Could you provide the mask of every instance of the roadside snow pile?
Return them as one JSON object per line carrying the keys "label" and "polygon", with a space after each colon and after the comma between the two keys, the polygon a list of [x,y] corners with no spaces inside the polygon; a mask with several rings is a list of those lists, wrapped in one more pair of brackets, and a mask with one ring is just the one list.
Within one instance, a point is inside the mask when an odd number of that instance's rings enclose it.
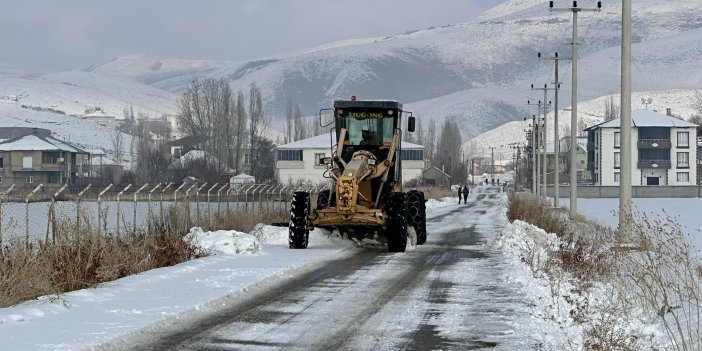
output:
{"label": "roadside snow pile", "polygon": [[560,248],[564,243],[554,234],[520,220],[507,224],[494,243],[495,247],[500,248],[513,262],[515,269],[510,272],[510,279],[520,284],[525,295],[530,297],[534,306],[532,316],[534,323],[519,328],[530,328],[534,335],[540,337],[546,349],[608,349],[616,345],[632,347],[636,349],[667,349],[666,334],[657,322],[655,315],[641,308],[631,301],[631,296],[616,282],[601,281],[596,279],[578,279],[562,267]]}
{"label": "roadside snow pile", "polygon": [[433,199],[429,199],[425,202],[426,208],[426,210],[431,210],[449,206],[455,204],[455,199],[450,197],[445,197],[440,200]]}
{"label": "roadside snow pile", "polygon": [[[287,246],[289,243],[289,237],[288,228],[275,226],[259,223],[254,228],[254,230],[250,233],[262,243],[274,245],[282,245]],[[310,243],[317,241],[314,239],[327,238],[331,238],[333,233],[328,230],[320,228],[316,228],[310,232]],[[334,232],[338,238],[339,237],[338,232]]]}
{"label": "roadside snow pile", "polygon": [[193,227],[184,239],[192,242],[199,247],[214,254],[257,254],[263,252],[257,238],[251,235],[236,231],[232,231],[220,230],[212,232],[208,231],[206,232],[198,227]]}

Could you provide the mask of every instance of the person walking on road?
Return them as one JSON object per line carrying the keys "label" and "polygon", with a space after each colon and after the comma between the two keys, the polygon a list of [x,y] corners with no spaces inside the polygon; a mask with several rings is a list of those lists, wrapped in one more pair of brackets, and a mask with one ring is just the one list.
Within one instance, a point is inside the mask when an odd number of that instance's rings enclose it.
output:
{"label": "person walking on road", "polygon": [[459,183],[458,190],[458,204],[462,203],[461,202],[462,190],[462,188]]}
{"label": "person walking on road", "polygon": [[[464,186],[462,192],[463,196],[464,204],[467,204],[467,199],[469,192],[469,190],[467,186],[468,185]],[[460,201],[459,202],[460,204]]]}

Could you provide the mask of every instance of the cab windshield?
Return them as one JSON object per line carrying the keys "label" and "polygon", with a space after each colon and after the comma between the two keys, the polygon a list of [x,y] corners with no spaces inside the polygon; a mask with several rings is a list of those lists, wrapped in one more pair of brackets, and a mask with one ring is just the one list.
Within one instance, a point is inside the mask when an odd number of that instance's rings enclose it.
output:
{"label": "cab windshield", "polygon": [[363,117],[371,114],[357,113],[353,114],[340,116],[339,127],[347,129],[346,139],[349,145],[387,145],[391,144],[393,136],[393,118],[389,116],[374,117]]}

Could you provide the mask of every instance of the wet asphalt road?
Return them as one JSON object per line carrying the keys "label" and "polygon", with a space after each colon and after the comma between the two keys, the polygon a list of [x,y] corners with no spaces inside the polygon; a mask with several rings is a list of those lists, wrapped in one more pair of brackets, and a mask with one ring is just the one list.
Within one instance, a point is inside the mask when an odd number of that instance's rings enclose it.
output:
{"label": "wet asphalt road", "polygon": [[250,292],[243,300],[193,324],[178,326],[133,349],[138,350],[270,350],[275,349],[324,350],[475,350],[488,349],[492,350],[537,349],[536,345],[527,340],[512,340],[515,316],[524,312],[525,303],[514,288],[499,279],[506,268],[499,254],[484,244],[504,227],[502,196],[498,188],[485,187],[470,195],[469,203],[442,208],[428,219],[428,240],[426,244],[404,253],[388,253],[378,248],[357,248],[355,255],[297,273],[290,278]]}

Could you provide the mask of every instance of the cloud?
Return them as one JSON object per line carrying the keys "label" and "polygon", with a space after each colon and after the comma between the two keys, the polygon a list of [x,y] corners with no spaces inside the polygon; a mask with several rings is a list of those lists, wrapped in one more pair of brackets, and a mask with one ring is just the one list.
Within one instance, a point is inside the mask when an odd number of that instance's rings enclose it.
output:
{"label": "cloud", "polygon": [[363,0],[351,1],[329,0],[211,0],[201,1],[179,0],[107,0],[103,1],[83,0],[0,0],[0,31],[3,35],[6,49],[0,52],[0,61],[30,70],[41,71],[67,70],[102,62],[119,55],[138,53],[160,56],[200,59],[241,60],[311,47],[333,41],[346,39],[401,34],[408,30],[426,28],[433,25],[466,22],[503,0],[435,0],[431,1],[409,0]]}

